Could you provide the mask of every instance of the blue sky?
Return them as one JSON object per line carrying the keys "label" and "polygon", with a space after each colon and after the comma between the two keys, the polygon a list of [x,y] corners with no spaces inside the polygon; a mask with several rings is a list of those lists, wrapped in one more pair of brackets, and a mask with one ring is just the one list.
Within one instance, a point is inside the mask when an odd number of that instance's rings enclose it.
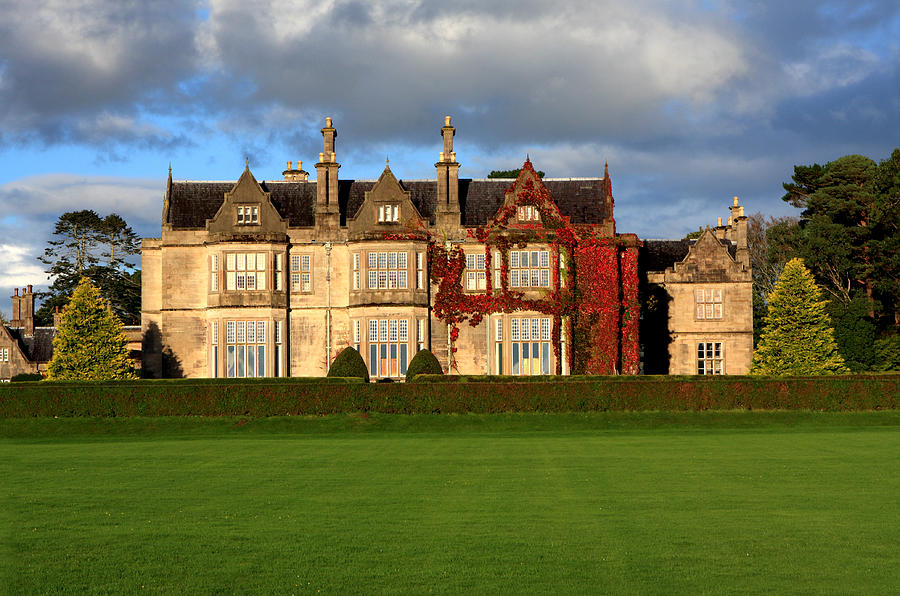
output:
{"label": "blue sky", "polygon": [[[377,178],[389,153],[393,172],[401,178],[432,178],[440,145],[439,128],[448,113],[457,129],[455,146],[463,177],[484,177],[490,170],[518,167],[526,154],[550,177],[598,176],[608,160],[615,189],[617,229],[647,238],[677,237],[726,215],[731,196],[739,195],[749,212],[793,213],[779,198],[795,164],[822,163],[853,152],[884,160],[900,142],[900,7],[895,1],[784,1],[634,0],[627,2],[518,0],[441,2],[395,0],[293,2],[138,0],[10,0],[0,27],[0,207],[0,294],[10,296],[13,287],[47,284],[37,260],[61,212],[86,208],[121,214],[141,236],[158,236],[165,177],[170,162],[176,179],[236,179],[247,156],[257,179],[280,179],[286,160],[302,160],[310,172],[321,148],[320,127],[329,115],[338,129],[337,152],[342,178]],[[9,302],[0,296],[0,312],[9,313]]]}

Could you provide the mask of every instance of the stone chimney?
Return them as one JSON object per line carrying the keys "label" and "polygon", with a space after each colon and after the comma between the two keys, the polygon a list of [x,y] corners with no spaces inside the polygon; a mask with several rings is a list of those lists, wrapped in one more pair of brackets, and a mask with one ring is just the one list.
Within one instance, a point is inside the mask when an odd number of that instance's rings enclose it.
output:
{"label": "stone chimney", "polygon": [[453,150],[453,138],[455,134],[455,129],[451,124],[451,118],[448,114],[445,118],[441,133],[443,141],[443,151],[440,152],[438,161],[435,165],[437,172],[437,190],[436,223],[438,227],[444,229],[455,228],[461,225],[458,192],[458,174],[460,165],[456,160],[456,156]]}
{"label": "stone chimney", "polygon": [[721,217],[717,217],[717,223],[714,229],[715,236],[720,240],[724,240],[729,239],[730,231],[723,225]]}
{"label": "stone chimney", "polygon": [[300,182],[304,182],[308,181],[308,172],[302,169],[302,161],[298,160],[296,169],[292,167],[292,161],[287,161],[287,169],[282,173],[285,181]]}
{"label": "stone chimney", "polygon": [[737,260],[743,264],[746,268],[750,268],[750,260],[748,242],[748,219],[744,214],[744,207],[739,204],[739,198],[735,196],[730,210],[731,214],[730,218],[731,224],[730,235],[730,239],[736,243],[737,249]]}
{"label": "stone chimney", "polygon": [[30,336],[34,334],[34,296],[31,284],[22,289],[22,295],[18,294],[20,289],[16,288],[12,297],[12,318],[10,322],[10,327],[18,328],[22,328],[25,335]]}
{"label": "stone chimney", "polygon": [[61,314],[59,306],[56,306],[55,309],[53,321],[53,325],[56,329],[60,326],[61,320]]}
{"label": "stone chimney", "polygon": [[324,139],[323,152],[319,154],[319,161],[316,165],[317,181],[316,226],[328,229],[337,229],[339,225],[338,182],[338,171],[340,167],[336,160],[335,147],[336,130],[332,125],[332,119],[327,116],[325,128],[320,129]]}
{"label": "stone chimney", "polygon": [[20,311],[25,335],[30,336],[34,335],[34,296],[31,283],[26,288],[27,291],[23,293]]}
{"label": "stone chimney", "polygon": [[21,299],[19,295],[19,289],[14,287],[14,294],[11,298],[12,302],[12,317],[10,321],[10,327],[16,328],[21,327]]}

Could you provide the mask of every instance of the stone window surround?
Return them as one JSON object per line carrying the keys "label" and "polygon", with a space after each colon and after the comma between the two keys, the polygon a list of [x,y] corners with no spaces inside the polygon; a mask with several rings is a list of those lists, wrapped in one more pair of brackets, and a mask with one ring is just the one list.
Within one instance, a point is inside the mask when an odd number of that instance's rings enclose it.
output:
{"label": "stone window surround", "polygon": [[[550,251],[546,249],[525,248],[527,249],[509,251],[509,288],[550,288]],[[523,272],[527,272],[525,277],[521,276]],[[524,259],[528,259],[527,266]],[[526,279],[528,283],[523,283]]]}
{"label": "stone window surround", "polygon": [[[531,314],[514,313],[494,319],[491,335],[493,340],[492,374],[516,375],[520,376],[554,374],[555,368],[555,356],[552,344],[553,319],[541,314]],[[531,355],[536,344],[537,348],[537,359]],[[525,359],[524,355],[527,348],[529,357]],[[524,368],[526,359],[528,362],[528,370]]]}
{"label": "stone window surround", "polygon": [[290,254],[290,288],[293,293],[311,294],[313,291],[313,253],[305,253]]}
{"label": "stone window surround", "polygon": [[236,205],[236,225],[259,225],[259,205]]}
{"label": "stone window surround", "polygon": [[723,288],[695,288],[693,292],[694,298],[694,321],[719,321],[723,319],[724,315],[725,291]]}
{"label": "stone window surround", "polygon": [[725,375],[725,341],[697,341],[697,375]]}
{"label": "stone window surround", "polygon": [[[409,250],[365,250],[354,254],[354,268],[357,264],[355,260],[357,253],[359,257],[359,267],[365,271],[360,271],[360,289],[369,291],[378,290],[409,290]],[[365,279],[365,285],[361,284]]]}
{"label": "stone window surround", "polygon": [[[213,255],[212,265],[224,270],[225,283],[224,290],[228,292],[256,292],[265,291],[269,285],[266,280],[268,269],[266,262],[270,256],[270,252],[246,251],[226,251],[224,255],[224,268],[219,266],[217,255]],[[254,268],[248,267],[252,259]],[[253,278],[252,285],[249,279],[252,273]]]}

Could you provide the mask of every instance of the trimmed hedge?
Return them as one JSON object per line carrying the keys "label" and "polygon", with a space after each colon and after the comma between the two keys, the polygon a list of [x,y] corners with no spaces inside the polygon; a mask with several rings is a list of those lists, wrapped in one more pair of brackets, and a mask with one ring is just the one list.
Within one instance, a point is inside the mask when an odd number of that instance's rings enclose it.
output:
{"label": "trimmed hedge", "polygon": [[432,352],[427,349],[422,349],[417,352],[410,363],[405,377],[407,381],[412,380],[421,375],[436,376],[443,376],[443,371],[439,362]]}
{"label": "trimmed hedge", "polygon": [[326,377],[337,378],[358,378],[366,382],[370,380],[367,366],[357,350],[348,346],[343,349],[336,357],[331,364]]}
{"label": "trimmed hedge", "polygon": [[44,377],[39,373],[21,373],[11,377],[10,382],[16,383],[20,382],[41,381]]}
{"label": "trimmed hedge", "polygon": [[356,379],[326,378],[298,379],[138,381],[116,382],[38,382],[0,385],[0,417],[17,418],[40,416],[240,416],[321,415],[366,411],[399,414],[433,413],[562,412],[595,411],[801,410],[838,411],[893,409],[900,407],[900,375],[862,375],[858,376],[791,378],[729,377],[709,378],[681,377],[583,377],[551,378],[544,381],[485,377],[427,376],[410,383],[368,384]]}

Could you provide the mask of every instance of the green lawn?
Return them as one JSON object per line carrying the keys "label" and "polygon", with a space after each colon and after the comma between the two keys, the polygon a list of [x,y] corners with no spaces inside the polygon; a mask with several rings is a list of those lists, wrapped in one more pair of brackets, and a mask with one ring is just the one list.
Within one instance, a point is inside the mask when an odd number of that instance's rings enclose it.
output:
{"label": "green lawn", "polygon": [[136,419],[0,420],[0,470],[3,486],[0,519],[0,580],[10,593],[82,592],[397,593],[700,593],[704,592],[895,593],[900,585],[900,412],[839,413],[735,413],[448,416],[338,416],[319,419]]}

